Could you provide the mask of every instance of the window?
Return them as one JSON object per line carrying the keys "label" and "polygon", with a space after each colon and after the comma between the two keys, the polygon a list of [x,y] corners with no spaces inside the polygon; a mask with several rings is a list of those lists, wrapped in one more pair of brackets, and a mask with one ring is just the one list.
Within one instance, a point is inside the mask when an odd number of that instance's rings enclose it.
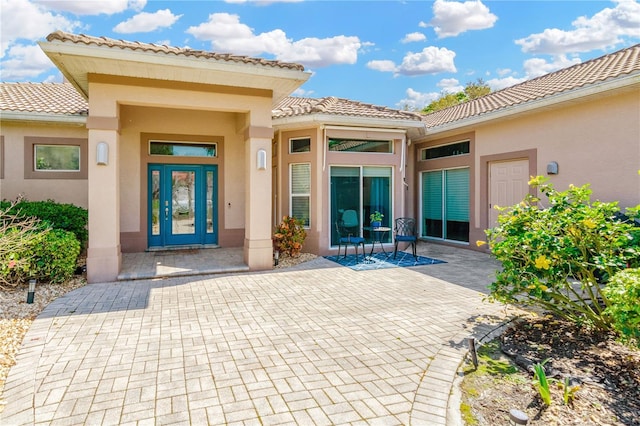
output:
{"label": "window", "polygon": [[297,153],[310,152],[311,142],[311,138],[296,138],[289,140],[290,146],[290,153]]}
{"label": "window", "polygon": [[[358,218],[358,228],[362,231],[365,238],[370,238],[369,231],[362,228],[370,226],[369,215],[375,211],[379,211],[384,215],[381,226],[388,227],[393,223],[392,210],[392,167],[378,167],[356,166],[352,167],[332,166],[330,172],[331,220],[332,235],[331,240],[331,245],[338,245],[338,236],[335,224],[342,219],[344,212],[348,210],[355,210]],[[385,242],[390,242],[391,236],[387,234]]]}
{"label": "window", "polygon": [[80,172],[80,147],[72,145],[34,145],[34,170],[39,171],[70,172]]}
{"label": "window", "polygon": [[305,227],[310,227],[310,221],[311,173],[311,167],[310,163],[290,164],[290,216],[294,217],[302,220]]}
{"label": "window", "polygon": [[370,140],[348,139],[329,138],[329,151],[348,152],[357,152],[361,153],[365,152],[370,153],[393,153],[393,145],[391,140]]}
{"label": "window", "polygon": [[149,141],[149,151],[150,155],[178,156],[189,157],[217,157],[217,143],[181,142],[157,141]]}
{"label": "window", "polygon": [[469,168],[459,169],[443,170],[426,172],[422,173],[422,215],[423,219],[422,236],[456,241],[469,242]]}
{"label": "window", "polygon": [[447,157],[456,156],[458,155],[469,154],[470,150],[470,141],[465,141],[441,146],[432,148],[427,148],[422,150],[421,160],[424,160]]}
{"label": "window", "polygon": [[87,150],[88,143],[86,139],[68,138],[36,137],[25,136],[24,141],[24,179],[87,179],[87,167],[88,163]]}

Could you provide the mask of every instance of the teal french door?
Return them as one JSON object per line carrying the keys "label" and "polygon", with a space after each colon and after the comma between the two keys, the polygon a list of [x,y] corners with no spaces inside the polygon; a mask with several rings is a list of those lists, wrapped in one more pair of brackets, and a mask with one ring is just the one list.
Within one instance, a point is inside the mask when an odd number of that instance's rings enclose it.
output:
{"label": "teal french door", "polygon": [[217,244],[217,165],[185,165],[151,164],[148,167],[148,213],[148,239],[150,247]]}

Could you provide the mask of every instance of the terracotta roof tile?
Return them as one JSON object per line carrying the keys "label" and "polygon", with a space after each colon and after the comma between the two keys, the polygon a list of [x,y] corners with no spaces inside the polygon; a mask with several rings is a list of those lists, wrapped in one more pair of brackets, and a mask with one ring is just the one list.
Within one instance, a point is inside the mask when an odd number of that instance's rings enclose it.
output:
{"label": "terracotta roof tile", "polygon": [[304,71],[304,66],[296,63],[290,63],[278,61],[224,53],[220,53],[161,45],[112,39],[113,38],[88,36],[83,34],[73,34],[60,31],[56,31],[47,36],[47,40],[51,42],[53,41],[70,42],[77,44],[82,44],[124,49],[147,52],[170,54],[188,57],[193,57],[217,61],[234,62],[257,65]]}
{"label": "terracotta roof tile", "polygon": [[86,116],[88,113],[88,103],[75,89],[71,84],[65,83],[0,83],[0,111],[22,112],[29,113],[42,113],[53,114]]}
{"label": "terracotta roof tile", "polygon": [[412,112],[393,109],[387,107],[374,105],[350,100],[333,97],[318,98],[288,97],[280,102],[272,112],[273,119],[316,114],[323,114],[384,119],[413,120],[421,120],[420,115]]}
{"label": "terracotta roof tile", "polygon": [[431,128],[506,108],[511,106],[523,104],[581,88],[588,85],[630,74],[640,73],[640,43],[628,48],[530,80],[524,82],[481,97],[434,113],[422,116],[427,128]]}

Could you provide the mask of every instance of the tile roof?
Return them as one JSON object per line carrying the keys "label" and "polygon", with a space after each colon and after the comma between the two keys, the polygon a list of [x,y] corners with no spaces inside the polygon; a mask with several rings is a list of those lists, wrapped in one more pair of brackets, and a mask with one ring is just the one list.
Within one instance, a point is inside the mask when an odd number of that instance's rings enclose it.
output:
{"label": "tile roof", "polygon": [[47,40],[50,42],[54,41],[69,42],[76,44],[80,44],[100,46],[146,52],[169,54],[187,57],[192,57],[225,62],[232,62],[288,69],[304,71],[304,66],[296,63],[290,63],[267,59],[198,50],[146,43],[120,40],[104,37],[97,37],[80,34],[72,34],[61,31],[57,31],[47,35]]}
{"label": "tile roof", "polygon": [[65,83],[0,83],[0,111],[5,111],[31,113],[40,113],[62,115],[88,116],[88,103],[76,90],[71,84]]}
{"label": "tile roof", "polygon": [[332,97],[319,98],[287,97],[280,102],[272,112],[273,119],[319,114],[372,118],[381,119],[414,120],[418,121],[422,118],[419,114],[412,112],[393,109],[387,107],[374,105],[351,100]]}
{"label": "tile roof", "polygon": [[511,107],[542,99],[581,88],[585,86],[631,74],[640,74],[640,43],[628,48],[579,64],[497,91],[471,101],[423,116],[427,129]]}

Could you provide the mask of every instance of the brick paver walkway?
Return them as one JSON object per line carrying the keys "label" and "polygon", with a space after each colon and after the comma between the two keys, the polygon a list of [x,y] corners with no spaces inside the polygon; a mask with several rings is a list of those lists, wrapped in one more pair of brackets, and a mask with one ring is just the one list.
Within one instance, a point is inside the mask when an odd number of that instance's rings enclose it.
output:
{"label": "brick paver walkway", "polygon": [[45,309],[29,331],[5,387],[6,406],[0,424],[368,424],[401,425],[413,424],[446,425],[454,421],[447,413],[453,379],[466,350],[465,337],[487,333],[492,316],[501,316],[501,305],[482,303],[482,293],[424,274],[439,264],[416,269],[400,268],[358,273],[320,258],[303,268],[270,272],[139,281],[87,285],[55,301]]}

